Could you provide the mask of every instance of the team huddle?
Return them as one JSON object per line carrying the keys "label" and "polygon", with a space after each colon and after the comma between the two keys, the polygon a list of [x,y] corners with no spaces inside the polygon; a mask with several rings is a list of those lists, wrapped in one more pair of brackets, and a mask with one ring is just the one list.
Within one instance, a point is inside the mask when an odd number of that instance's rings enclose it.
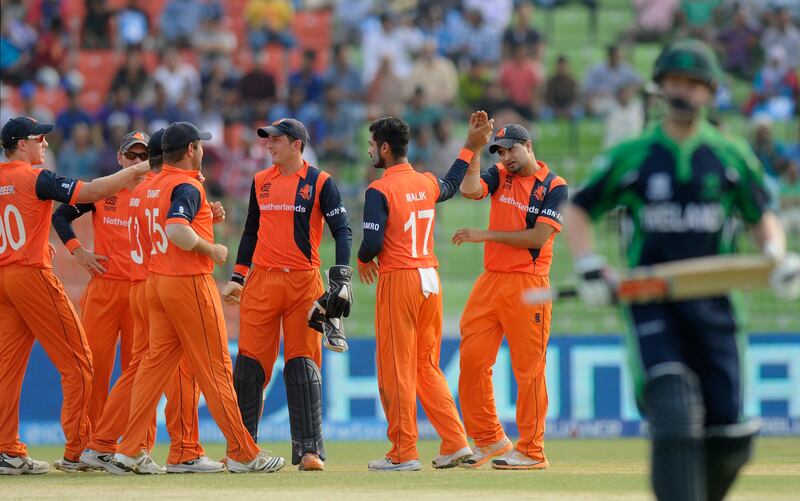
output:
{"label": "team huddle", "polygon": [[[11,162],[0,165],[0,251],[0,311],[5,321],[0,350],[0,373],[13,383],[0,399],[0,474],[46,473],[50,464],[30,458],[18,434],[20,389],[33,340],[39,341],[62,375],[65,453],[53,466],[67,472],[102,470],[118,475],[205,472],[274,472],[284,467],[285,461],[258,448],[257,439],[264,397],[283,338],[292,463],[303,471],[324,470],[326,458],[322,432],[321,347],[340,352],[348,349],[343,326],[352,304],[351,223],[333,177],[302,159],[309,137],[303,123],[287,117],[259,130],[274,163],[254,175],[248,212],[232,278],[219,292],[211,273],[228,258],[227,247],[214,242],[213,226],[226,220],[223,205],[207,200],[201,172],[203,141],[211,138],[189,122],[176,122],[152,135],[134,130],[123,137],[118,154],[119,172],[87,183],[62,177],[40,167],[50,126],[21,116],[3,125],[3,145]],[[410,136],[408,124],[394,117],[378,119],[370,127],[369,157],[386,174],[367,188],[364,209],[364,238],[358,253],[358,273],[364,283],[378,282],[375,326],[379,387],[392,447],[384,457],[369,463],[369,470],[421,470],[417,448],[416,397],[443,440],[434,468],[493,466],[498,469],[540,469],[548,466],[542,447],[547,404],[543,359],[549,331],[550,305],[520,306],[518,300],[524,288],[546,285],[554,237],[562,222],[558,208],[566,199],[566,183],[534,158],[527,130],[512,124],[498,130],[490,150],[506,161],[480,174],[480,152],[491,140],[494,124],[483,111],[472,114],[464,147],[444,178],[416,172],[406,159]],[[462,351],[462,421],[438,362],[442,331],[442,294],[433,247],[435,207],[460,191],[477,200],[493,193],[491,229],[529,231],[524,242],[487,242],[487,272],[476,285]],[[520,383],[519,410],[520,441],[515,449],[498,422],[490,384],[486,385],[495,356],[505,331],[521,364],[513,366]],[[53,272],[48,217],[65,247],[91,275],[77,314]],[[201,391],[212,416],[227,440],[227,455],[220,462],[208,458],[198,439],[197,405]],[[150,457],[156,437],[156,407],[163,394],[170,447],[165,468]],[[231,363],[221,301],[240,306],[239,352]],[[321,277],[319,247],[325,223],[335,240],[335,263],[327,272],[327,289]],[[73,220],[92,212],[95,249],[85,249],[72,229]],[[120,346],[122,374],[108,392],[118,342]],[[454,244],[483,241],[465,228],[453,237]],[[509,272],[519,276],[499,294],[487,295]],[[499,246],[514,246],[513,259],[498,259]],[[476,451],[468,446],[467,435],[475,439]],[[53,200],[63,203],[53,213]]]}

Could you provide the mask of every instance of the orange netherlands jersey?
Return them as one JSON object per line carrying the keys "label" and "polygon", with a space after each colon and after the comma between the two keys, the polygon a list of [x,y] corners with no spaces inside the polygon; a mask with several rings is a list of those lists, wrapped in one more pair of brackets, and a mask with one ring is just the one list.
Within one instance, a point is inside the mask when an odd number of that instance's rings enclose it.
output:
{"label": "orange netherlands jersey", "polygon": [[488,241],[484,245],[484,267],[487,271],[502,272],[519,272],[545,276],[549,274],[552,257],[555,234],[560,231],[562,219],[561,206],[567,199],[567,186],[565,180],[551,172],[544,162],[536,161],[540,168],[533,176],[520,176],[509,173],[503,164],[498,163],[481,175],[481,182],[484,189],[483,196],[491,195],[489,230],[498,231],[518,231],[532,228],[537,224],[546,224],[555,228],[555,232],[540,249],[525,249]]}
{"label": "orange netherlands jersey", "polygon": [[213,224],[213,215],[203,187],[197,177],[199,172],[180,169],[165,164],[160,175],[154,178],[152,185],[148,187],[144,201],[145,219],[150,228],[151,247],[150,272],[164,275],[181,276],[208,274],[213,272],[214,263],[210,258],[191,251],[184,251],[168,240],[165,229],[168,224],[188,224],[200,237],[209,242],[214,243]]}
{"label": "orange netherlands jersey", "polygon": [[320,194],[325,183],[329,178],[329,174],[310,166],[304,161],[303,167],[295,173],[286,176],[281,174],[278,166],[272,166],[257,173],[254,177],[255,194],[260,213],[258,231],[258,239],[252,261],[258,266],[296,270],[318,269],[320,265],[319,248],[324,224],[323,213],[320,201]]}
{"label": "orange netherlands jersey", "polygon": [[368,201],[373,196],[382,196],[387,215],[385,222],[372,221],[365,210],[364,231],[382,230],[373,226],[384,224],[383,233],[383,245],[378,257],[380,273],[401,269],[438,267],[438,261],[434,253],[435,206],[440,193],[439,181],[433,174],[416,172],[409,163],[388,167],[382,178],[372,182],[368,188]]}
{"label": "orange netherlands jersey", "polygon": [[132,282],[139,282],[147,279],[152,246],[149,226],[144,204],[149,189],[157,175],[151,172],[146,175],[145,180],[135,187],[131,194],[129,201],[128,227],[129,233],[130,267],[130,278]]}
{"label": "orange netherlands jersey", "polygon": [[48,246],[53,206],[53,200],[74,204],[83,183],[72,179],[60,177],[48,170],[36,167],[21,161],[0,163],[0,266],[19,264],[51,269],[52,263]]}
{"label": "orange netherlands jersey", "polygon": [[94,203],[93,219],[94,253],[108,257],[108,261],[102,262],[107,271],[102,276],[103,278],[120,280],[130,280],[130,260],[128,230],[128,223],[129,201],[131,193],[128,189],[124,189],[116,194],[105,198]]}

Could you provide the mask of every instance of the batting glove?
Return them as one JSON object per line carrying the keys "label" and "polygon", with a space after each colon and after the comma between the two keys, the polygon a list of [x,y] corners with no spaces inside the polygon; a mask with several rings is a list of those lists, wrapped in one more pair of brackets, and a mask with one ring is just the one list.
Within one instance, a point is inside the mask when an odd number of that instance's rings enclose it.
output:
{"label": "batting glove", "polygon": [[796,253],[788,253],[778,260],[770,278],[770,283],[773,293],[777,298],[788,301],[796,299],[800,296],[800,256]]}
{"label": "batting glove", "polygon": [[328,274],[329,284],[328,292],[327,313],[327,318],[340,318],[349,316],[353,298],[351,280],[353,274],[353,270],[350,266],[337,265],[331,267]]}
{"label": "batting glove", "polygon": [[615,301],[615,286],[604,259],[600,256],[592,254],[583,257],[575,261],[575,268],[579,275],[579,280],[577,288],[579,296],[584,303],[590,306],[598,307],[612,305]]}

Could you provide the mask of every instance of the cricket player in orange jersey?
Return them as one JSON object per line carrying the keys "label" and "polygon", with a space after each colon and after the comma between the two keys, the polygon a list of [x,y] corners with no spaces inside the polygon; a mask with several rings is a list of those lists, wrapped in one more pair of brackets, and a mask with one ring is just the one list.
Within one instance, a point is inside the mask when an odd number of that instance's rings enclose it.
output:
{"label": "cricket player in orange jersey", "polygon": [[[134,188],[130,197],[128,222],[131,287],[130,304],[134,326],[133,350],[130,363],[113,386],[103,413],[93,429],[90,441],[80,457],[82,464],[119,474],[126,474],[110,461],[117,449],[117,442],[127,426],[129,417],[132,389],[138,368],[147,351],[149,344],[149,312],[146,299],[146,282],[152,246],[148,216],[152,217],[150,213],[146,213],[143,202],[156,176],[161,170],[163,159],[161,144],[164,129],[160,129],[150,138],[147,148],[148,159],[151,169],[145,180]],[[168,473],[211,473],[224,470],[224,464],[207,459],[198,440],[198,426],[197,407],[199,399],[199,389],[186,360],[181,360],[172,382],[167,387],[166,426],[171,440],[166,469]],[[156,437],[156,416],[154,412],[147,433],[147,450],[152,450]],[[218,202],[212,205],[215,223],[224,221],[224,210]]]}
{"label": "cricket player in orange jersey", "polygon": [[[257,131],[265,139],[274,164],[254,175],[248,215],[239,249],[234,276],[222,291],[223,298],[232,304],[241,301],[239,348],[234,374],[239,406],[246,426],[255,440],[263,407],[263,392],[269,382],[278,353],[282,327],[284,342],[284,372],[292,440],[292,462],[305,471],[324,470],[325,453],[322,433],[321,366],[321,336],[309,324],[309,311],[316,304],[328,319],[348,316],[352,300],[350,259],[352,235],[347,215],[334,179],[327,173],[307,163],[302,157],[303,150],[310,143],[306,127],[296,119],[285,118]],[[336,264],[329,270],[329,290],[326,294],[319,272],[320,262],[319,252],[323,223],[327,223],[336,243]]]}
{"label": "cricket player in orange jersey", "polygon": [[146,291],[150,325],[149,347],[135,378],[128,425],[112,462],[120,470],[142,474],[162,474],[166,470],[155,463],[147,450],[148,430],[160,396],[172,380],[182,357],[186,359],[200,386],[211,414],[227,440],[227,468],[233,472],[274,472],[285,466],[283,458],[270,456],[259,449],[243,424],[236,398],[224,319],[218,290],[212,276],[214,263],[223,264],[227,257],[227,247],[214,243],[212,208],[206,199],[205,191],[198,178],[203,155],[202,141],[212,138],[208,132],[200,132],[192,123],[178,122],[170,125],[163,133],[162,146],[164,161],[162,171],[149,188],[142,204],[152,217],[148,222],[151,238],[149,272]]}
{"label": "cricket player in orange jersey", "polygon": [[[129,301],[130,293],[130,261],[128,231],[128,216],[130,195],[134,186],[128,185],[118,192],[97,202],[77,205],[63,204],[53,214],[52,223],[61,241],[91,276],[81,298],[81,321],[84,328],[92,355],[94,374],[89,412],[89,419],[93,429],[102,412],[109,392],[110,379],[116,356],[117,344],[119,340],[122,372],[129,366],[133,341],[133,324]],[[123,136],[117,155],[117,160],[123,169],[147,159],[147,144],[150,136],[140,131],[134,131]],[[87,213],[92,213],[94,241],[94,251],[88,250],[81,244],[72,227],[72,221]]]}
{"label": "cricket player in orange jersey", "polygon": [[[561,230],[560,206],[567,200],[567,183],[535,157],[529,132],[522,126],[510,124],[498,130],[489,153],[497,153],[501,161],[481,175],[479,158],[471,164],[461,185],[463,196],[476,200],[491,196],[489,230],[464,228],[457,231],[452,240],[457,245],[467,242],[484,242],[484,272],[478,279],[465,306],[461,321],[459,396],[467,434],[474,439],[477,451],[461,466],[476,468],[491,460],[494,469],[542,469],[549,466],[542,447],[548,401],[545,379],[545,357],[551,318],[551,303],[533,306],[521,304],[522,293],[528,288],[548,288],[555,234]],[[514,449],[498,419],[493,396],[492,369],[504,335],[509,343],[513,370],[518,386],[516,417],[520,438]]]}
{"label": "cricket player in orange jersey", "polygon": [[109,176],[86,183],[57,176],[51,171],[39,167],[44,161],[44,151],[48,145],[44,135],[53,129],[53,125],[40,123],[28,117],[17,117],[8,121],[2,128],[2,144],[9,161],[0,165],[0,317],[2,324],[0,339],[0,380],[4,381],[0,394],[0,474],[35,474],[48,472],[49,464],[31,459],[18,434],[20,392],[31,349],[35,339],[41,344],[61,375],[63,398],[61,422],[66,439],[64,458],[55,462],[55,467],[68,469],[78,458],[89,437],[90,429],[88,414],[92,376],[92,360],[85,334],[77,315],[60,282],[52,272],[52,255],[48,240],[53,200],[71,204],[94,202],[121,190],[124,186],[143,178],[149,166],[144,162]]}
{"label": "cricket player in orange jersey", "polygon": [[370,126],[369,154],[376,168],[385,170],[383,177],[370,184],[365,195],[363,229],[364,237],[358,253],[359,274],[362,282],[372,283],[378,275],[375,327],[376,331],[378,384],[388,427],[387,436],[393,446],[384,457],[369,463],[368,468],[374,471],[415,471],[421,469],[417,447],[416,398],[420,400],[427,416],[441,438],[440,455],[433,459],[434,468],[451,468],[471,455],[463,425],[439,363],[442,328],[442,292],[437,270],[438,262],[433,252],[435,211],[436,204],[448,200],[456,193],[471,159],[491,138],[492,124],[484,119],[481,123],[473,113],[464,148],[444,178],[416,172],[407,160],[410,127],[402,120],[393,117],[377,119]]}

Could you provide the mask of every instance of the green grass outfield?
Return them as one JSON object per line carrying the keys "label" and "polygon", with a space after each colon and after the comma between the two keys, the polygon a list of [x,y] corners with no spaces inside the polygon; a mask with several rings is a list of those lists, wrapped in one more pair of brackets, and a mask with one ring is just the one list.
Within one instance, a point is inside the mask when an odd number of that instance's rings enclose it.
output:
{"label": "green grass outfield", "polygon": [[[307,496],[324,499],[394,499],[404,495],[411,499],[428,498],[486,499],[509,498],[566,499],[650,499],[647,471],[647,442],[640,439],[617,439],[613,440],[549,440],[546,445],[551,467],[545,471],[496,471],[486,468],[475,472],[461,469],[438,471],[429,467],[430,459],[437,453],[437,444],[432,441],[422,442],[420,447],[424,468],[422,472],[386,473],[367,472],[367,461],[381,457],[388,445],[384,442],[329,442],[328,471],[320,473],[301,473],[289,466],[277,474],[265,475],[256,474],[166,475],[154,477],[115,477],[102,473],[65,474],[54,470],[45,476],[0,477],[1,499],[58,498],[62,499],[127,498],[172,499],[224,498],[245,500],[270,497]],[[739,480],[730,499],[776,500],[797,498],[800,486],[800,438],[765,438],[758,441],[756,457]],[[31,447],[31,457],[53,461],[62,454],[61,447]],[[212,444],[206,449],[210,457],[221,457],[225,451],[220,444]],[[159,446],[155,453],[156,460],[162,462],[166,455],[166,447]],[[274,448],[279,454],[288,452],[286,443]]]}

